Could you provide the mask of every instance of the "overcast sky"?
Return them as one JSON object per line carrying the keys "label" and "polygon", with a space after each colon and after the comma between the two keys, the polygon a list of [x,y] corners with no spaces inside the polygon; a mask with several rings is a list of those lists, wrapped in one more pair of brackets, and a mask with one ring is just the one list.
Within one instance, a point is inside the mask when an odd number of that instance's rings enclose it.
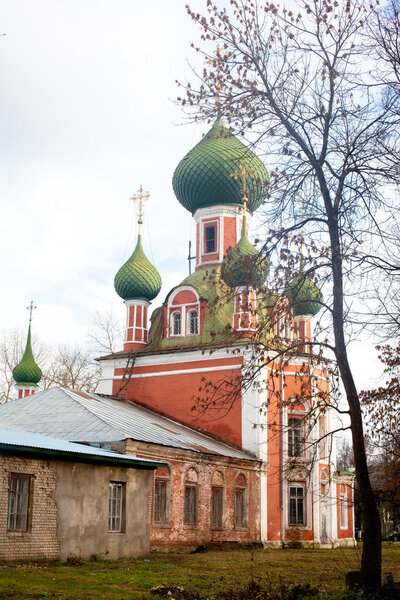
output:
{"label": "overcast sky", "polygon": [[[207,129],[202,125],[185,125],[181,109],[172,102],[178,94],[175,79],[183,81],[189,74],[187,60],[198,61],[188,45],[198,34],[186,12],[183,0],[0,0],[0,58],[1,87],[0,102],[0,197],[2,212],[0,223],[1,266],[0,329],[3,333],[14,327],[25,330],[27,323],[26,307],[32,298],[38,307],[34,316],[34,330],[44,342],[55,345],[60,343],[85,344],[95,312],[110,307],[124,320],[125,308],[113,288],[114,275],[133,250],[136,242],[136,213],[129,199],[141,185],[152,194],[146,209],[144,232],[144,251],[161,273],[164,287],[153,306],[160,304],[171,287],[179,283],[187,273],[188,240],[194,233],[192,217],[175,199],[171,184],[172,174],[179,161]],[[355,353],[358,368],[366,359],[369,373],[373,367],[373,352]],[[203,0],[191,1],[192,8],[204,6]]]}

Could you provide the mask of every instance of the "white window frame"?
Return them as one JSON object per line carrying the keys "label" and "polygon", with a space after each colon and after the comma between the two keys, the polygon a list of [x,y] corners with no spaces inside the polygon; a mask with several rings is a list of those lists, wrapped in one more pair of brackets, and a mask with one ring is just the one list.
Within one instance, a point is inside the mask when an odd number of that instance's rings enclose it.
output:
{"label": "white window frame", "polygon": [[340,519],[340,529],[343,530],[347,530],[348,528],[348,508],[347,495],[346,491],[340,493],[339,501]]}
{"label": "white window frame", "polygon": [[[287,435],[287,452],[289,458],[300,458],[305,457],[305,418],[301,416],[289,414],[288,418]],[[296,425],[295,427],[290,424],[291,420],[296,421]],[[297,444],[299,447],[299,452],[296,452],[296,448]],[[296,433],[298,433],[300,437],[297,439]]]}
{"label": "white window frame", "polygon": [[[186,335],[189,335],[194,336],[199,335],[199,312],[197,308],[191,308],[187,309],[186,328]],[[191,329],[191,323],[192,313],[196,313],[196,332],[192,332]]]}
{"label": "white window frame", "polygon": [[125,484],[124,482],[118,482],[110,481],[109,486],[108,520],[108,531],[111,533],[122,533],[124,524],[123,521],[124,514],[123,513],[124,504]]}
{"label": "white window frame", "polygon": [[[174,310],[170,315],[170,336],[173,337],[180,337],[184,335],[184,333],[182,333],[182,324],[183,326],[182,312],[179,310]],[[180,323],[180,329],[179,333],[175,333],[175,317],[179,315]]]}
{"label": "white window frame", "polygon": [[[290,482],[288,485],[288,523],[289,527],[306,527],[307,522],[306,491],[304,484]],[[301,490],[302,493],[300,497],[297,493],[293,498],[295,501],[296,511],[295,509],[296,515],[295,522],[291,522],[291,502],[292,498],[291,494],[291,490],[295,490]],[[302,522],[299,522],[298,515],[298,507],[299,505],[298,500],[302,500]]]}

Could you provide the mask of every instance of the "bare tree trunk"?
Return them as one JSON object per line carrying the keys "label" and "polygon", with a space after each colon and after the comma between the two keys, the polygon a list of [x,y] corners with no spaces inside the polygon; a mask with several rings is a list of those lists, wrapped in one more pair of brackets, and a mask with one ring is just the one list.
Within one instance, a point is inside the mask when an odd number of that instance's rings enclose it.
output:
{"label": "bare tree trunk", "polygon": [[335,355],[348,402],[350,416],[356,478],[359,491],[363,526],[363,547],[361,565],[361,580],[364,590],[369,591],[379,589],[381,582],[381,531],[379,514],[369,475],[366,456],[361,407],[359,397],[348,360],[344,332],[342,263],[338,231],[335,225],[337,221],[333,217],[330,227],[332,254],[333,288],[333,323],[335,342]]}

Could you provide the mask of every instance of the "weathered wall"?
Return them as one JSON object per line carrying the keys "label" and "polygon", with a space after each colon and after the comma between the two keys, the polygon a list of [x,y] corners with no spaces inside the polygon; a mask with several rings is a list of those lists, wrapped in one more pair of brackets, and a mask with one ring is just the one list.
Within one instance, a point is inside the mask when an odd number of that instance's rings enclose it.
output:
{"label": "weathered wall", "polygon": [[[119,468],[72,463],[56,462],[55,466],[57,477],[57,484],[54,496],[59,512],[57,534],[60,541],[60,556],[62,560],[72,554],[87,558],[94,553],[111,558],[140,555],[149,551],[149,510],[153,471]],[[126,512],[124,533],[108,532],[108,497],[110,481],[125,483],[126,496],[125,500]]]}
{"label": "weathered wall", "polygon": [[[155,446],[137,442],[127,441],[126,454],[137,454],[142,457],[162,460],[169,465],[170,473],[168,488],[168,519],[166,523],[155,523],[152,514],[151,533],[151,547],[156,548],[172,548],[178,545],[192,547],[211,542],[236,542],[241,543],[260,542],[260,465],[258,461],[242,460],[202,453]],[[197,474],[198,503],[197,524],[187,526],[184,521],[185,484],[188,479],[190,469],[194,469]],[[235,491],[237,480],[240,475],[244,475],[247,485],[247,517],[245,526],[235,527]],[[223,487],[223,518],[221,527],[213,527],[211,521],[211,489],[216,477]]]}
{"label": "weathered wall", "polygon": [[[141,555],[149,551],[150,539],[150,510],[153,475],[153,470],[131,469],[57,461],[39,460],[0,455],[0,560],[58,559],[65,560],[70,554],[87,558],[93,553],[112,558]],[[31,476],[30,506],[27,531],[7,531],[9,478],[11,473],[19,473]],[[125,483],[125,518],[123,533],[108,532],[108,502],[110,481]]]}
{"label": "weathered wall", "polygon": [[[53,464],[45,460],[36,460],[10,456],[0,456],[0,560],[26,560],[40,558],[56,559],[59,555],[60,548],[57,537],[57,508],[54,496],[57,479]],[[32,475],[31,484],[31,500],[28,531],[20,532],[7,532],[9,478],[11,473],[16,473]]]}

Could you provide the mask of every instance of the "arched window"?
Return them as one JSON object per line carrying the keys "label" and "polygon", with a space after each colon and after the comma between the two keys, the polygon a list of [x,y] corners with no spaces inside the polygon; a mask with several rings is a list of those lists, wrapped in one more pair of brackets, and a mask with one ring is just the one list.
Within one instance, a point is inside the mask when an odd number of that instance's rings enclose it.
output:
{"label": "arched window", "polygon": [[198,521],[198,475],[196,470],[192,467],[187,470],[184,492],[184,525],[196,525]]}
{"label": "arched window", "polygon": [[187,330],[188,334],[193,335],[197,335],[198,333],[198,311],[194,309],[190,309],[188,313],[188,319]]}
{"label": "arched window", "polygon": [[245,527],[247,522],[247,482],[245,477],[243,474],[239,474],[236,480],[235,489],[235,527]]}
{"label": "arched window", "polygon": [[211,497],[211,523],[212,527],[223,527],[224,507],[224,479],[222,473],[215,471],[212,478]]}
{"label": "arched window", "polygon": [[172,334],[175,335],[181,335],[181,313],[178,311],[176,311],[172,313]]}
{"label": "arched window", "polygon": [[170,520],[169,516],[170,510],[170,470],[168,466],[160,467],[155,471],[153,505],[153,519],[154,523],[166,523]]}

